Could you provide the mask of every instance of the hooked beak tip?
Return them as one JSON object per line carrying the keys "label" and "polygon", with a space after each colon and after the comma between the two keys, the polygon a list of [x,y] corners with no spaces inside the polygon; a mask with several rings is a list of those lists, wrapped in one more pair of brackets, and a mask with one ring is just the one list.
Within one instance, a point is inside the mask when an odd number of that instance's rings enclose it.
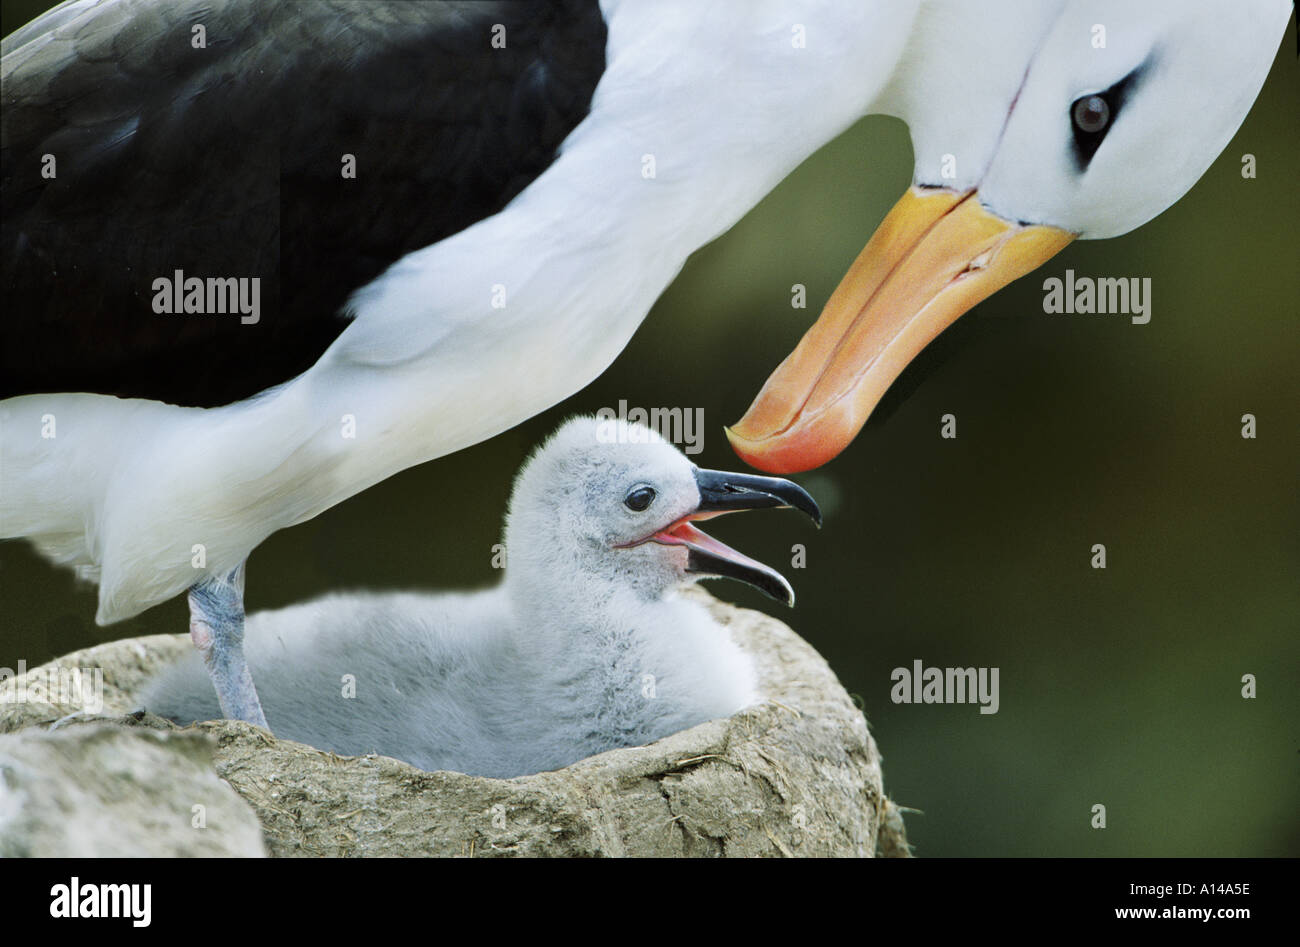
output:
{"label": "hooked beak tip", "polygon": [[976,192],[911,187],[888,214],[826,304],[816,323],[771,375],[743,417],[725,430],[730,443],[747,464],[777,475],[813,469],[833,459],[856,437],[883,394],[912,360],[943,329],[998,289],[1049,259],[1077,235],[1059,228],[1004,219],[984,207]]}
{"label": "hooked beak tip", "polygon": [[696,478],[701,497],[697,512],[714,514],[741,510],[783,507],[796,509],[808,516],[820,527],[822,520],[821,511],[814,498],[798,484],[783,478],[720,471],[696,469]]}
{"label": "hooked beak tip", "polygon": [[746,419],[723,429],[734,452],[746,463],[769,474],[788,475],[816,469],[835,457],[845,445],[833,445],[821,429],[801,429],[797,426],[785,432],[751,435],[743,430]]}

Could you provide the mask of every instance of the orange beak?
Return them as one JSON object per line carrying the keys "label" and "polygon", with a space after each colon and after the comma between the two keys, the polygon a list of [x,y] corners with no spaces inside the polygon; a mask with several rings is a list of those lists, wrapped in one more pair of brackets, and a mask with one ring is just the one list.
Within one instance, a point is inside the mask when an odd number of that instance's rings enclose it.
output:
{"label": "orange beak", "polygon": [[768,380],[743,418],[726,432],[736,453],[752,466],[774,473],[790,473],[816,468],[838,455],[855,437],[886,390],[907,365],[930,341],[969,309],[1011,281],[1041,265],[1076,236],[1051,226],[1010,223],[982,208],[976,193],[911,187],[888,214],[830,298],[818,320]]}

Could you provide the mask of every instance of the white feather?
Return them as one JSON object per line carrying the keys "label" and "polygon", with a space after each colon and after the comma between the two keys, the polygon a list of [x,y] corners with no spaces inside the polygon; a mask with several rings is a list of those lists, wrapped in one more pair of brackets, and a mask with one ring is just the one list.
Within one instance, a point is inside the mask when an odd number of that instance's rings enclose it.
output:
{"label": "white feather", "polygon": [[[0,537],[27,536],[47,555],[99,583],[98,623],[125,619],[235,565],[272,532],[309,518],[394,473],[491,437],[582,389],[612,362],[691,252],[727,229],[805,157],[862,115],[882,111],[907,120],[917,149],[917,182],[979,188],[980,200],[1004,218],[1052,224],[1090,237],[1121,233],[1145,222],[1186,192],[1232,136],[1258,90],[1290,11],[1288,0],[1198,0],[1194,2],[1105,0],[1112,49],[1093,52],[1088,44],[1093,4],[1082,0],[1010,0],[974,5],[964,0],[786,0],[605,2],[608,59],[588,116],[565,141],[560,157],[501,213],[401,260],[354,296],[356,319],[309,372],[248,402],[208,411],[84,394],[33,395],[0,401]],[[1085,175],[1067,161],[1069,97],[1118,80],[1146,49],[1162,60]],[[944,154],[957,158],[957,179],[934,176]],[[43,437],[46,417],[57,418],[58,437]],[[646,156],[654,156],[655,177],[643,177]],[[497,287],[505,289],[505,308],[492,307]]]}

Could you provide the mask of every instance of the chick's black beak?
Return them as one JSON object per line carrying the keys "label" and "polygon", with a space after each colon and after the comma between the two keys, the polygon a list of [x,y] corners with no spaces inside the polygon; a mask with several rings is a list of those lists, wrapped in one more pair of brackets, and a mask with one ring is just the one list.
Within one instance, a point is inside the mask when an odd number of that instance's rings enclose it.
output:
{"label": "chick's black beak", "polygon": [[801,510],[821,526],[821,513],[812,497],[795,483],[784,479],[708,470],[697,470],[696,475],[701,501],[697,510],[653,536],[656,542],[686,545],[688,550],[687,573],[732,578],[757,588],[769,596],[790,606],[794,605],[794,592],[787,580],[776,571],[714,539],[694,526],[693,522],[735,511],[787,507]]}
{"label": "chick's black beak", "polygon": [[822,514],[814,499],[799,485],[787,479],[711,470],[697,470],[696,478],[701,497],[699,513],[720,513],[744,510],[772,508],[794,508],[808,515],[819,528],[822,524]]}

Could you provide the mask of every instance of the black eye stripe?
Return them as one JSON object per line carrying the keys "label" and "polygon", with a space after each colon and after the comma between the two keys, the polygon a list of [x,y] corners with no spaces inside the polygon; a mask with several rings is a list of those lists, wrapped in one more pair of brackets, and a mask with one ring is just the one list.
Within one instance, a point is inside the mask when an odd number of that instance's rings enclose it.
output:
{"label": "black eye stripe", "polygon": [[624,501],[625,506],[636,512],[641,512],[648,508],[656,496],[656,492],[652,487],[643,486],[634,489],[627,494]]}
{"label": "black eye stripe", "polygon": [[1082,95],[1071,104],[1068,112],[1073,138],[1073,149],[1078,170],[1085,171],[1102,142],[1117,120],[1124,104],[1131,94],[1149,63],[1149,59],[1106,90]]}

